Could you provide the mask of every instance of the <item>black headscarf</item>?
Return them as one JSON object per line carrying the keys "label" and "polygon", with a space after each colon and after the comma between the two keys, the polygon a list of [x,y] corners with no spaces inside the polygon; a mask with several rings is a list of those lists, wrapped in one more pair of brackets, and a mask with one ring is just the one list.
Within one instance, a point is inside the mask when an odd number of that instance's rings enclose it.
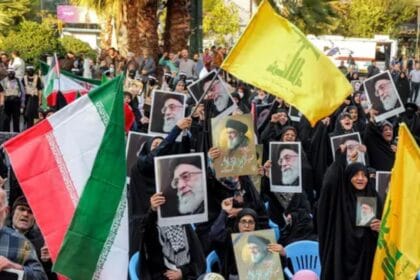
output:
{"label": "black headscarf", "polygon": [[363,141],[367,148],[368,158],[369,156],[370,165],[377,170],[386,171],[391,171],[395,160],[395,152],[393,152],[391,148],[392,142],[388,142],[383,138],[382,133],[384,126],[388,125],[393,126],[389,122],[385,122],[381,125],[377,126],[370,121],[366,127],[363,139]]}
{"label": "black headscarf", "polygon": [[338,279],[342,280],[351,279],[366,280],[370,279],[373,260],[376,248],[378,234],[367,227],[356,227],[356,215],[357,197],[362,196],[377,197],[377,217],[381,217],[382,208],[382,204],[373,186],[369,181],[363,190],[358,190],[351,184],[351,179],[357,172],[362,171],[368,177],[368,172],[366,167],[360,163],[352,163],[344,170],[343,159],[339,159],[332,164],[325,175],[324,182],[318,208],[318,228],[320,249],[319,247],[322,270],[321,279]]}

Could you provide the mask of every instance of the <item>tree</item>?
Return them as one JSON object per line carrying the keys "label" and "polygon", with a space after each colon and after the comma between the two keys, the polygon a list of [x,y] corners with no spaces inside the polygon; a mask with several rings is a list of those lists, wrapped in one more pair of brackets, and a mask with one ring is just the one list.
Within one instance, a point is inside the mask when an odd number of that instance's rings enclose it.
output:
{"label": "tree", "polygon": [[[335,19],[336,19],[336,15],[334,7],[334,3],[342,1],[322,0],[269,0],[277,12],[284,17],[297,26],[303,33],[316,35],[324,33],[327,30],[331,29]],[[262,0],[253,0],[258,6]]]}
{"label": "tree", "polygon": [[240,20],[239,16],[239,12],[237,8],[233,3],[227,4],[222,0],[210,0],[208,1],[204,1],[204,11],[203,30],[204,36],[216,39],[216,43],[221,44],[226,44],[226,35],[234,35],[239,32],[239,24]]}
{"label": "tree", "polygon": [[5,34],[9,32],[11,27],[19,23],[24,18],[24,14],[30,10],[30,4],[31,6],[30,0],[0,0],[0,33]]}
{"label": "tree", "polygon": [[34,63],[45,53],[62,52],[62,48],[59,42],[55,29],[50,25],[46,23],[39,23],[28,21],[23,21],[19,26],[17,31],[12,31],[1,41],[0,49],[9,52],[16,50],[20,52],[22,58],[26,61]]}
{"label": "tree", "polygon": [[86,57],[90,57],[94,60],[96,57],[96,52],[91,48],[89,44],[76,38],[72,36],[63,36],[63,37],[59,39],[60,44],[62,45],[63,49],[66,53],[71,51],[72,52],[76,54],[82,54]]}
{"label": "tree", "polygon": [[188,46],[188,40],[191,32],[190,23],[191,18],[189,12],[190,4],[191,6],[190,0],[175,0],[167,2],[167,8],[165,28],[164,37],[164,50],[170,52],[168,51],[176,52],[180,51]]}
{"label": "tree", "polygon": [[395,35],[397,29],[401,24],[410,20],[416,15],[416,8],[407,0],[372,0],[368,1],[362,0],[353,0],[348,4],[347,17],[343,18],[342,26],[345,26],[343,35],[347,36],[370,37],[376,34],[384,34]]}

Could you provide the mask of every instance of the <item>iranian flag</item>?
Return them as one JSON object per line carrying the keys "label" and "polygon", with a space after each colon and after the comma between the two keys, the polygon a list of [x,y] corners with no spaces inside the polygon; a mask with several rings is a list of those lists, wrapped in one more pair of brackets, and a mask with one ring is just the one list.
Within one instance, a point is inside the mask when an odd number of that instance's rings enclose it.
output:
{"label": "iranian flag", "polygon": [[56,54],[54,57],[52,64],[49,68],[48,72],[45,78],[45,86],[43,92],[43,99],[46,100],[48,106],[52,107],[56,105],[57,101],[57,94],[60,90],[68,104],[74,101],[78,96],[83,95],[89,92],[89,89],[88,89],[80,83],[78,83],[75,79],[68,75],[60,73],[59,63]]}
{"label": "iranian flag", "polygon": [[125,158],[123,98],[122,86],[123,77],[119,76],[78,99],[42,122],[13,138],[4,144],[17,178],[30,205],[50,251],[55,271],[73,280],[86,279],[127,279],[128,261],[128,223],[126,201],[125,176],[126,165]]}

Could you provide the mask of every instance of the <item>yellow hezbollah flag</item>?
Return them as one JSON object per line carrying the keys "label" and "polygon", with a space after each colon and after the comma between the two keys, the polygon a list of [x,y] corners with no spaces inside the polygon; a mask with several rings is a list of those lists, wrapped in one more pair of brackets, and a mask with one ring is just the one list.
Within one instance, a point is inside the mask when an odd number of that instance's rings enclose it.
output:
{"label": "yellow hezbollah flag", "polygon": [[264,0],[261,4],[242,35],[221,66],[225,70],[244,81],[279,97],[300,110],[307,118],[313,127],[320,119],[332,114],[335,110],[352,91],[352,87],[344,76],[330,60],[315,47],[311,43],[299,29],[275,12],[267,0]]}
{"label": "yellow hezbollah flag", "polygon": [[420,244],[419,240],[420,232],[420,150],[405,124],[402,124],[399,129],[399,137],[395,163],[392,172],[390,185],[384,209],[371,279],[374,280],[390,279],[412,280],[420,269]]}

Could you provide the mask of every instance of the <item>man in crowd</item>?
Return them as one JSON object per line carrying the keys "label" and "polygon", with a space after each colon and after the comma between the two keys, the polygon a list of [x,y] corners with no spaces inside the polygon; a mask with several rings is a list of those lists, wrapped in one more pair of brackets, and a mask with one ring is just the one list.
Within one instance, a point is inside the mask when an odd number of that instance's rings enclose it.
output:
{"label": "man in crowd", "polygon": [[194,70],[195,66],[195,62],[191,59],[189,58],[189,54],[187,49],[183,49],[181,52],[181,57],[178,61],[179,67],[179,73],[183,72],[184,73],[185,73],[187,79],[192,79],[196,77],[198,77],[198,73],[195,73]]}
{"label": "man in crowd", "polygon": [[145,49],[144,51],[143,49],[143,56],[139,58],[138,59],[137,61],[140,66],[139,65],[139,70],[141,77],[141,79],[145,84],[148,80],[148,76],[150,75],[154,75],[156,71],[156,64],[154,60],[150,55],[149,51]]}
{"label": "man in crowd", "polygon": [[182,119],[184,116],[184,107],[180,100],[175,98],[168,98],[165,102],[163,107],[161,108],[161,112],[163,115],[163,125],[162,129],[164,133],[169,133],[176,124],[178,120]]}
{"label": "man in crowd", "polygon": [[15,72],[16,77],[20,80],[23,79],[25,72],[25,63],[23,59],[19,57],[19,52],[17,51],[12,51],[11,55],[12,57],[12,58],[9,62],[9,68],[12,68]]}
{"label": "man in crowd", "polygon": [[420,88],[420,63],[416,63],[415,65],[415,69],[414,69],[409,73],[409,77],[411,82],[411,97],[410,95],[411,102],[416,103],[417,98],[418,96],[418,92]]}
{"label": "man in crowd", "polygon": [[10,122],[12,119],[13,125],[13,132],[20,132],[19,125],[20,113],[20,109],[24,107],[24,98],[25,100],[24,88],[20,80],[15,76],[15,72],[13,68],[8,68],[8,76],[0,82],[0,93],[1,95],[0,100],[0,104],[4,106],[4,110],[5,116],[3,130],[8,132],[10,129]]}
{"label": "man in crowd", "polygon": [[36,252],[31,244],[27,239],[17,232],[9,228],[4,225],[6,220],[8,209],[6,192],[2,189],[0,189],[0,272],[6,269],[12,269],[24,271],[24,280],[46,280],[48,279],[40,263],[37,258]]}
{"label": "man in crowd", "polygon": [[170,186],[177,191],[178,203],[178,209],[180,214],[193,214],[202,213],[204,210],[204,197],[205,195],[203,185],[203,180],[204,178],[201,163],[201,159],[198,155],[192,158],[183,158],[175,161],[173,165],[173,178]]}
{"label": "man in crowd", "polygon": [[23,82],[24,88],[25,86],[26,103],[24,115],[26,123],[28,128],[34,125],[34,120],[38,117],[38,113],[41,95],[42,85],[41,78],[36,74],[33,66],[27,66],[26,74],[24,77]]}
{"label": "man in crowd", "polygon": [[52,264],[48,249],[45,244],[44,239],[41,233],[35,226],[35,219],[33,215],[32,211],[24,196],[20,196],[14,201],[12,209],[12,222],[11,226],[14,230],[18,232],[27,238],[31,243],[35,249],[37,255],[40,260],[42,265],[50,280],[57,279],[57,276],[51,270]]}
{"label": "man in crowd", "polygon": [[249,140],[247,136],[246,137],[246,133],[248,130],[248,126],[245,124],[237,120],[232,119],[228,119],[225,126],[226,128],[227,138],[228,142],[227,144],[229,152],[232,153],[238,149],[241,148],[247,147],[249,144]]}
{"label": "man in crowd", "polygon": [[380,71],[378,67],[376,66],[376,62],[377,61],[373,60],[371,61],[371,65],[369,65],[367,69],[368,71],[367,78],[368,78],[380,73]]}

